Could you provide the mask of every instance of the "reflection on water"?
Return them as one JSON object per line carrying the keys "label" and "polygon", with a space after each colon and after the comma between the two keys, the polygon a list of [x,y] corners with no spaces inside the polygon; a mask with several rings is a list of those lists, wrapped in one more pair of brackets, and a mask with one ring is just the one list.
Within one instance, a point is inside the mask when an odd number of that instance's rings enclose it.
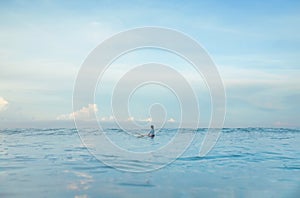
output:
{"label": "reflection on water", "polygon": [[[123,172],[106,165],[93,156],[82,143],[75,129],[8,129],[0,131],[0,197],[74,197],[78,198],[97,197],[221,197],[295,197],[299,195],[300,183],[300,131],[296,129],[272,129],[249,128],[245,129],[224,129],[220,139],[215,148],[206,157],[198,157],[199,148],[205,134],[206,129],[199,129],[194,140],[186,152],[174,162],[165,167],[155,171],[140,173]],[[176,130],[164,129],[152,140],[148,138],[137,138],[120,130],[110,129],[105,131],[113,140],[122,140],[119,146],[129,149],[135,152],[148,152],[152,149],[158,149],[172,139]],[[142,160],[135,160],[121,161],[117,155],[109,155],[101,153],[105,158],[123,166],[139,166],[144,167],[153,165],[170,156],[159,155],[155,156],[158,160],[154,162],[146,162]],[[89,135],[98,136],[97,130],[88,129]],[[96,145],[87,145],[91,149]],[[186,128],[186,133],[193,133]]]}
{"label": "reflection on water", "polygon": [[73,171],[66,170],[63,172],[68,173],[70,173],[75,174],[78,178],[80,180],[75,180],[75,181],[68,184],[67,187],[68,190],[88,190],[90,187],[90,183],[92,183],[94,181],[92,176],[88,174],[83,172]]}

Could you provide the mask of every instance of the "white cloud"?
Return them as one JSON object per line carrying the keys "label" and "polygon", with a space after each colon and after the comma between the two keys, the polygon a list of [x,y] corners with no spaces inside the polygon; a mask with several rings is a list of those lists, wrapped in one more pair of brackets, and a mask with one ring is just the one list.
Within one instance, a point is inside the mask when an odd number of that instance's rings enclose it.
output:
{"label": "white cloud", "polygon": [[8,104],[8,101],[6,100],[2,97],[0,97],[0,111],[1,111],[5,110]]}
{"label": "white cloud", "polygon": [[139,121],[146,122],[152,122],[152,118],[150,117],[148,118],[139,120]]}
{"label": "white cloud", "polygon": [[130,121],[134,121],[135,120],[134,117],[130,116],[132,117],[130,117],[126,120]]}
{"label": "white cloud", "polygon": [[101,117],[100,120],[105,122],[106,121],[114,121],[115,119],[115,117],[111,115],[112,116],[106,117]]}
{"label": "white cloud", "polygon": [[96,114],[98,112],[98,108],[96,104],[90,104],[86,107],[83,107],[79,110],[71,113],[69,114],[64,114],[57,116],[56,120],[71,120],[75,118],[79,120],[92,120],[93,116],[94,118],[93,114]]}
{"label": "white cloud", "polygon": [[176,120],[172,118],[171,117],[168,121],[167,119],[167,122],[172,123],[174,123]]}
{"label": "white cloud", "polygon": [[230,66],[222,65],[224,66],[219,66],[219,68],[220,74],[223,79],[226,86],[227,87],[246,85],[272,85],[276,86],[284,84],[287,85],[295,84],[299,84],[299,80],[298,78],[299,74],[299,70],[295,69],[271,69],[273,70],[267,69],[247,68],[243,68],[236,66]]}
{"label": "white cloud", "polygon": [[[142,119],[140,118],[136,118],[132,116],[129,117],[125,120],[120,120],[118,121],[127,122],[134,121],[138,122],[142,122],[149,123],[153,122],[153,119],[150,117]],[[100,121],[107,122],[115,121],[115,117],[111,116],[105,117],[106,116],[102,117],[101,116]],[[170,118],[166,121],[169,123],[174,123],[177,121],[173,118]]]}

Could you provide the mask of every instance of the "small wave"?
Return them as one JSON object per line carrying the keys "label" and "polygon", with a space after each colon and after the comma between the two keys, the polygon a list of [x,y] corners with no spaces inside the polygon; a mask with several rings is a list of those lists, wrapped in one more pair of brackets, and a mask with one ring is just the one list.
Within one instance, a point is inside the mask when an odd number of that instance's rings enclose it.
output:
{"label": "small wave", "polygon": [[156,186],[152,184],[145,182],[147,183],[133,183],[121,182],[117,184],[123,186],[139,187],[154,187]]}
{"label": "small wave", "polygon": [[277,167],[275,168],[286,170],[295,170],[300,171],[300,166],[283,166],[281,167]]}
{"label": "small wave", "polygon": [[80,166],[75,166],[72,168],[73,170],[82,171],[90,171],[105,172],[106,170],[107,169],[113,169],[112,167],[104,165],[97,165],[93,166],[84,165]]}
{"label": "small wave", "polygon": [[60,128],[18,128],[16,129],[1,129],[0,132],[1,134],[10,135],[14,135],[21,134],[24,136],[44,136],[64,135],[71,135],[77,132],[77,130],[76,129]]}
{"label": "small wave", "polygon": [[0,172],[3,171],[13,170],[17,170],[27,168],[26,166],[22,165],[17,165],[3,166],[3,164],[0,168]]}
{"label": "small wave", "polygon": [[27,156],[17,156],[12,160],[19,162],[24,162],[35,161],[39,159]]}
{"label": "small wave", "polygon": [[177,159],[177,160],[186,161],[195,161],[204,160],[219,159],[223,159],[238,158],[244,157],[246,155],[238,154],[235,154],[231,155],[221,155],[209,156],[199,157],[201,156],[186,157],[182,157]]}

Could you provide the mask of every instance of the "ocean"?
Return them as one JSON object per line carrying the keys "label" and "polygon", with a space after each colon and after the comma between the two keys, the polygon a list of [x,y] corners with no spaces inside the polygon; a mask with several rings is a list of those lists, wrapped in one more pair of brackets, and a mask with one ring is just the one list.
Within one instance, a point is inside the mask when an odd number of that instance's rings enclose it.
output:
{"label": "ocean", "polygon": [[[206,133],[206,129],[193,130],[184,128],[186,134],[194,133],[195,137],[191,143],[182,154],[174,159],[169,158],[173,155],[159,156],[152,162],[136,159],[132,161],[125,161],[111,154],[99,153],[99,156],[93,154],[93,147],[86,142],[82,142],[76,129],[69,129],[60,128],[56,129],[0,129],[0,197],[29,197],[33,198],[48,197],[71,197],[78,198],[101,197],[238,197],[300,197],[300,129],[270,128],[224,128],[217,143],[209,153],[203,157],[198,156],[201,144]],[[176,129],[160,129],[155,138],[137,138],[135,134],[139,134],[144,132],[133,130],[129,133],[118,129],[104,129],[105,133],[109,139],[120,147],[133,153],[144,152],[144,156],[151,155],[151,151],[162,149],[166,143],[170,142],[176,133]],[[101,131],[94,129],[84,129],[90,138],[97,140]],[[148,171],[132,172],[132,167],[149,167]],[[107,157],[98,159],[100,155]],[[129,172],[123,168],[128,167]]]}

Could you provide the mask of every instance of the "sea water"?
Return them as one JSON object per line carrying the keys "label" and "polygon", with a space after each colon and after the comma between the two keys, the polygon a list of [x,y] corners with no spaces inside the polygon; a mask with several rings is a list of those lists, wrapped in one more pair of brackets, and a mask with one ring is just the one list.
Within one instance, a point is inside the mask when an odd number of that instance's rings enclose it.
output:
{"label": "sea water", "polygon": [[[78,198],[97,197],[241,197],[300,197],[300,129],[244,128],[224,129],[215,147],[205,157],[198,157],[199,149],[207,130],[203,129],[193,130],[185,129],[185,133],[195,133],[195,137],[185,152],[171,163],[154,170],[138,173],[119,170],[115,167],[109,166],[93,155],[88,149],[88,145],[81,141],[76,129],[4,129],[0,130],[0,197],[74,197]],[[175,129],[161,129],[154,139],[148,138],[138,138],[130,133],[117,129],[105,129],[104,131],[112,141],[132,152],[147,152],[151,154],[151,150],[160,148],[166,143],[171,141],[176,131]],[[98,136],[100,132],[96,129],[86,129],[90,135]],[[143,161],[136,160],[135,165],[143,166]],[[120,159],[112,157],[116,164],[120,163]],[[138,133],[142,131],[132,131]]]}

